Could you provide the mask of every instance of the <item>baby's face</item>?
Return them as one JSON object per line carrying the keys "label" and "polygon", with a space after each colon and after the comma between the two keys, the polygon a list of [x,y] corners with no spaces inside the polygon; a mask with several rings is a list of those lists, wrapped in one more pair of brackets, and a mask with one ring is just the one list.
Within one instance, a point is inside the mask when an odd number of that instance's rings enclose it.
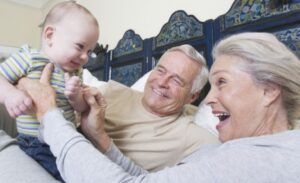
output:
{"label": "baby's face", "polygon": [[87,63],[89,55],[94,48],[98,40],[99,33],[98,26],[86,15],[82,15],[72,14],[74,15],[69,15],[61,21],[53,26],[53,33],[51,39],[51,45],[46,48],[48,49],[46,52],[51,61],[57,64],[64,70],[70,72],[74,71],[80,68]]}

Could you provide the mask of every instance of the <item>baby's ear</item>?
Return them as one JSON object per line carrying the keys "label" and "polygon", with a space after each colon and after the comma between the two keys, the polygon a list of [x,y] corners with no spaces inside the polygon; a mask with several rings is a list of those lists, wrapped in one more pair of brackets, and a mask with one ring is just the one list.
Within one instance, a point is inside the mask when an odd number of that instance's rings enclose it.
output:
{"label": "baby's ear", "polygon": [[44,38],[46,45],[47,43],[47,46],[51,47],[52,45],[52,38],[55,31],[55,28],[50,25],[48,25],[44,28],[43,33],[43,40]]}
{"label": "baby's ear", "polygon": [[266,106],[268,106],[274,102],[280,97],[281,91],[281,87],[276,84],[275,84],[269,83],[271,84],[267,84],[264,88],[264,102]]}

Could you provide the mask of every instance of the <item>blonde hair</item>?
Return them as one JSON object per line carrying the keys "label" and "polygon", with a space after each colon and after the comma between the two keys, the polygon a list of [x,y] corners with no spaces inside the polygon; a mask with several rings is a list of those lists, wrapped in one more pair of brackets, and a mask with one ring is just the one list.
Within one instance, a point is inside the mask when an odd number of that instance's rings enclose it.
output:
{"label": "blonde hair", "polygon": [[283,104],[287,112],[289,123],[293,128],[296,124],[296,122],[300,117],[300,62],[297,56],[282,43],[271,33],[240,33],[229,37],[220,41],[214,48],[212,54],[214,59],[222,55],[230,55],[239,57],[243,60],[242,69],[243,69],[252,76],[253,80],[258,84],[262,84],[264,85],[270,83],[275,84],[281,87]]}
{"label": "blonde hair", "polygon": [[186,44],[178,46],[174,47],[173,47],[167,50],[165,53],[176,51],[182,52],[183,53],[192,60],[200,64],[199,71],[197,75],[193,81],[191,92],[193,94],[200,91],[205,85],[207,83],[208,79],[208,69],[207,67],[205,58],[193,47],[190,45]]}

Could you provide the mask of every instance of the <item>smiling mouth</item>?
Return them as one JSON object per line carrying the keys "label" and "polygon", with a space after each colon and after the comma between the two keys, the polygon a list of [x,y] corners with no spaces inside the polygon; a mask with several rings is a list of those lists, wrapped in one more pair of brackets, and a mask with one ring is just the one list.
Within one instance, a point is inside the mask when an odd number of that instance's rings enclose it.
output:
{"label": "smiling mouth", "polygon": [[225,113],[219,113],[214,115],[218,118],[219,118],[220,122],[221,122],[225,120],[231,116],[229,114],[224,112]]}
{"label": "smiling mouth", "polygon": [[158,95],[162,97],[166,97],[168,96],[163,93],[155,89],[153,89],[153,92]]}
{"label": "smiling mouth", "polygon": [[228,120],[227,120],[230,116],[230,114],[228,113],[223,112],[221,113],[215,113],[215,116],[219,119],[219,123],[216,125],[216,129],[220,132],[221,128],[225,125],[227,124]]}
{"label": "smiling mouth", "polygon": [[81,65],[79,63],[75,62],[71,62],[73,65],[77,66]]}

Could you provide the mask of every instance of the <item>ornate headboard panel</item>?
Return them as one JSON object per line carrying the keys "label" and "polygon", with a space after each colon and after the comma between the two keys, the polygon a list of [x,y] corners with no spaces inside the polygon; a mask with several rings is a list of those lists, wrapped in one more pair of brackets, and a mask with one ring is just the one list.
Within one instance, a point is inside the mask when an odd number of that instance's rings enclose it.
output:
{"label": "ornate headboard panel", "polygon": [[174,46],[184,44],[189,44],[193,46],[201,53],[205,56],[209,64],[211,63],[210,54],[210,49],[212,46],[212,25],[213,25],[211,20],[204,22],[200,22],[196,17],[192,15],[188,15],[185,11],[180,10],[173,13],[167,23],[165,23],[160,32],[157,36],[152,39],[152,61],[154,61],[152,67],[155,65],[162,53],[168,49]]}
{"label": "ornate headboard panel", "polygon": [[246,0],[238,0],[240,1],[235,1],[230,9],[226,14],[221,16],[214,21],[214,42],[221,38],[227,35],[232,34],[239,32],[250,31],[266,32],[270,32],[274,34],[283,42],[288,46],[300,57],[300,41],[300,0]]}
{"label": "ornate headboard panel", "polygon": [[103,75],[104,80],[113,79],[130,86],[145,73],[153,68],[164,51],[171,47],[182,44],[189,44],[195,47],[198,51],[202,53],[207,60],[209,68],[212,63],[211,52],[213,45],[221,38],[228,35],[240,32],[250,31],[269,32],[273,33],[282,41],[287,45],[300,57],[300,0],[235,0],[230,9],[226,14],[220,16],[214,20],[208,20],[204,22],[200,22],[195,16],[187,14],[184,10],[178,10],[171,15],[167,23],[164,24],[158,35],[149,38],[143,39],[132,30],[126,31],[116,47],[108,52],[105,57],[103,67]]}
{"label": "ornate headboard panel", "polygon": [[114,49],[109,52],[110,56],[110,59],[108,63],[107,68],[109,71],[109,79],[115,80],[128,86],[130,86],[137,80],[146,72],[147,68],[147,61],[146,52],[144,48],[144,40],[137,34],[133,30],[129,30],[124,33],[122,39],[118,43],[115,49]]}

